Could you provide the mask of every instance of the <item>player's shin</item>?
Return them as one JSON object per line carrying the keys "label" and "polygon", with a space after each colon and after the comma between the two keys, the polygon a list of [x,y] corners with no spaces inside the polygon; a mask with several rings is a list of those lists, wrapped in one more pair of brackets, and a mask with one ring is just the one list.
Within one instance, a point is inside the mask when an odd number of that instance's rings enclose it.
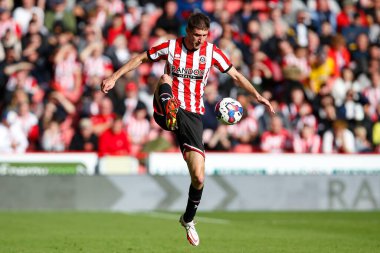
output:
{"label": "player's shin", "polygon": [[187,222],[191,222],[194,218],[197,210],[200,203],[201,197],[202,197],[203,187],[200,189],[199,190],[197,189],[191,184],[189,190],[189,194],[188,201],[185,213],[184,214],[184,221]]}

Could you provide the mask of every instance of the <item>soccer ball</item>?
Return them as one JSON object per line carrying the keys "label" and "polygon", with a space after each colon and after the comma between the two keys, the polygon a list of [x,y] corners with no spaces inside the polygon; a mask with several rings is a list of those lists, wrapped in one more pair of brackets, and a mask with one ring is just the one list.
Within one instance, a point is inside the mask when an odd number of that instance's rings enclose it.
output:
{"label": "soccer ball", "polygon": [[225,98],[224,98],[216,104],[215,109],[216,117],[220,122],[224,124],[231,125],[235,124],[241,120],[243,113],[243,109],[240,103],[236,100],[232,98],[228,97],[227,97]]}

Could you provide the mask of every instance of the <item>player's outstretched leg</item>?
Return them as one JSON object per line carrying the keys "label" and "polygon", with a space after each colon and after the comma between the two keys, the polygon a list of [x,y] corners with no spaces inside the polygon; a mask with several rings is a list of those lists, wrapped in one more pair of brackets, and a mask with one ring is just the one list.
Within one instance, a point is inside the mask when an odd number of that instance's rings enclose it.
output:
{"label": "player's outstretched leg", "polygon": [[189,170],[191,177],[191,183],[189,189],[188,201],[185,212],[180,218],[180,222],[182,226],[186,229],[187,237],[188,241],[194,246],[199,246],[200,240],[198,234],[195,228],[194,218],[202,197],[204,177],[204,157],[197,152],[191,151],[186,153],[186,157],[185,159],[188,165]]}
{"label": "player's outstretched leg", "polygon": [[159,103],[165,115],[167,128],[172,131],[177,129],[177,114],[180,104],[179,100],[175,97],[173,95],[171,87],[172,81],[171,77],[169,75],[165,74],[163,75],[162,75],[159,81],[158,94]]}

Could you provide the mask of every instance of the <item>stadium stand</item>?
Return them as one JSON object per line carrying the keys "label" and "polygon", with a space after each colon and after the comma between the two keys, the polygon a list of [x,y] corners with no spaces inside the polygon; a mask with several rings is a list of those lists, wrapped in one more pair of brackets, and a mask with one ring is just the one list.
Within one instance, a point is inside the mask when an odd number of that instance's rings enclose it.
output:
{"label": "stadium stand", "polygon": [[[151,151],[179,150],[170,134],[162,132],[152,118],[152,96],[156,80],[163,73],[164,62],[145,64],[120,79],[116,87],[107,96],[99,91],[100,82],[134,55],[164,40],[183,35],[185,20],[192,10],[206,12],[212,20],[209,40],[217,45],[230,57],[233,64],[251,80],[254,86],[273,102],[277,112],[276,117],[268,117],[263,108],[235,86],[229,77],[216,71],[210,74],[210,87],[206,88],[205,142],[208,151],[324,153],[380,153],[380,1],[292,0],[243,0],[168,1],[130,0],[84,1],[64,0],[1,0],[0,6],[0,107],[2,118],[0,125],[2,136],[9,137],[8,144],[0,146],[0,152],[100,151],[100,155],[106,154],[104,136],[122,122],[122,132],[129,136],[122,153],[142,159]],[[236,98],[244,105],[246,115],[240,124],[229,128],[213,120],[212,109],[216,101],[227,96]],[[16,131],[19,140],[11,139]],[[79,145],[86,138],[87,143]]]}

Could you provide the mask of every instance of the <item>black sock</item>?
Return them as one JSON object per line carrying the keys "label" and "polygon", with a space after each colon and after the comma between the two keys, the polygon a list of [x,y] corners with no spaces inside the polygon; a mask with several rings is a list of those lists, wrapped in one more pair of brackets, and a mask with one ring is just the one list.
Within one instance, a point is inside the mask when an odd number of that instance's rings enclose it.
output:
{"label": "black sock", "polygon": [[159,88],[159,101],[161,105],[163,110],[165,111],[166,105],[168,100],[172,97],[173,97],[172,90],[170,85],[166,83],[162,84],[161,84]]}
{"label": "black sock", "polygon": [[188,201],[187,205],[186,210],[183,217],[185,222],[191,222],[194,218],[199,204],[201,199],[202,195],[203,188],[199,190],[193,187],[191,183],[189,190],[189,194]]}

